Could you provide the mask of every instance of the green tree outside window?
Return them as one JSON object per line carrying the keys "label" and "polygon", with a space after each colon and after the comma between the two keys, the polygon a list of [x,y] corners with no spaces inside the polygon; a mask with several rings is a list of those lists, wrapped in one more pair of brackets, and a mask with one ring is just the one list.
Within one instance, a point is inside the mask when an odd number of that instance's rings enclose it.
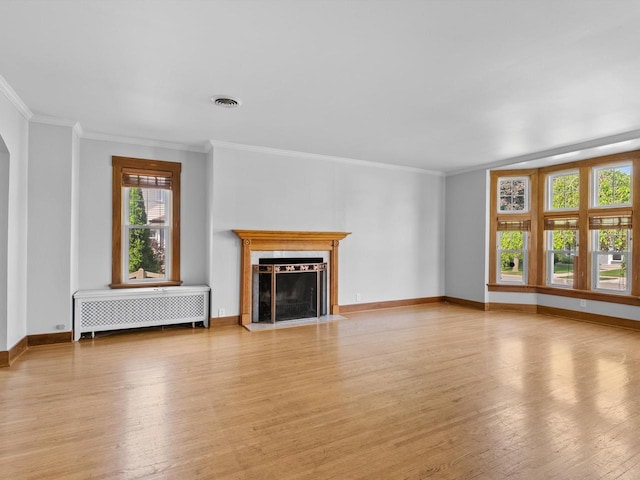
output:
{"label": "green tree outside window", "polygon": [[560,209],[579,208],[579,173],[571,173],[569,174],[561,175],[551,178],[552,188],[551,209]]}
{"label": "green tree outside window", "polygon": [[525,233],[521,231],[502,231],[499,236],[499,246],[501,251],[501,255],[500,259],[501,263],[501,271],[504,273],[522,275],[524,248],[524,237]]}
{"label": "green tree outside window", "polygon": [[160,272],[160,265],[152,247],[152,243],[150,237],[150,230],[146,228],[133,228],[136,226],[142,226],[147,225],[147,215],[141,188],[131,188],[129,191],[129,223],[132,227],[129,231],[129,273],[132,273],[142,268],[144,271],[155,272]]}
{"label": "green tree outside window", "polygon": [[613,167],[611,168],[605,168],[596,170],[597,182],[597,201],[599,206],[608,206],[629,204],[631,201],[631,172],[630,167]]}

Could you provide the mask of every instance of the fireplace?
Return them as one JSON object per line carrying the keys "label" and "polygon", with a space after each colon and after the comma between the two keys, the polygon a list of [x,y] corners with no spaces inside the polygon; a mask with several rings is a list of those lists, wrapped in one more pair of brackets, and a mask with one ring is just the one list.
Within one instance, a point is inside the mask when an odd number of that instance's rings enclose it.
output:
{"label": "fireplace", "polygon": [[[307,262],[309,257],[325,257],[322,263],[326,263],[325,290],[325,309],[331,314],[339,314],[338,293],[338,252],[340,240],[344,239],[351,232],[308,232],[292,231],[232,230],[241,239],[240,306],[240,324],[247,325],[253,322],[254,301],[253,296],[254,285],[253,274],[253,266],[260,261],[252,261],[252,257],[261,252],[268,252],[277,257],[280,252],[287,252],[289,258],[304,257]],[[278,289],[276,284],[276,295]]]}
{"label": "fireplace", "polygon": [[282,321],[323,316],[327,314],[327,264],[322,257],[300,258],[260,258],[259,263],[252,265],[253,278],[252,297],[252,324],[261,322],[272,323]]}

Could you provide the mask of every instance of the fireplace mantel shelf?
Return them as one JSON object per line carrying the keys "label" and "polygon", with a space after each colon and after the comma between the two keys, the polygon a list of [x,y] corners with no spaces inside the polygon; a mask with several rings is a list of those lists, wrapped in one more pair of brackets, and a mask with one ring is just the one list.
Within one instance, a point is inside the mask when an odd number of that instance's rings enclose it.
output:
{"label": "fireplace mantel shelf", "polygon": [[252,292],[252,286],[251,277],[252,273],[251,256],[251,251],[278,251],[282,250],[319,251],[328,251],[330,259],[329,296],[330,314],[339,314],[338,293],[338,249],[340,241],[352,232],[293,231],[248,230],[232,230],[242,241],[241,266],[241,325],[251,324]]}
{"label": "fireplace mantel shelf", "polygon": [[312,241],[341,240],[352,232],[339,232],[293,231],[250,230],[232,230],[241,240],[282,240],[289,241],[308,240]]}

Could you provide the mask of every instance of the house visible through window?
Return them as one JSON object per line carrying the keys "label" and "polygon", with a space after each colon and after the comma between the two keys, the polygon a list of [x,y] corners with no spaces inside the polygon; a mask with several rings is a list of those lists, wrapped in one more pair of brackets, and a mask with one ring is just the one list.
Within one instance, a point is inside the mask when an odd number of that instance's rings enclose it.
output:
{"label": "house visible through window", "polygon": [[592,241],[595,246],[592,263],[594,265],[593,272],[593,284],[596,289],[621,293],[628,293],[630,284],[629,281],[629,274],[632,266],[629,261],[630,259],[630,229],[608,229],[606,230],[593,230],[593,237]]}
{"label": "house visible through window", "polygon": [[117,157],[113,157],[113,240],[112,287],[129,286],[173,285],[180,284],[179,249],[179,223],[180,163],[175,163]]}
{"label": "house visible through window", "polygon": [[[577,242],[576,228],[565,228],[561,225],[558,229],[553,229],[546,232],[547,240],[547,246],[546,250],[547,258],[547,284],[557,286],[573,286],[575,273],[574,266],[578,243]],[[577,227],[577,223],[568,226]]]}

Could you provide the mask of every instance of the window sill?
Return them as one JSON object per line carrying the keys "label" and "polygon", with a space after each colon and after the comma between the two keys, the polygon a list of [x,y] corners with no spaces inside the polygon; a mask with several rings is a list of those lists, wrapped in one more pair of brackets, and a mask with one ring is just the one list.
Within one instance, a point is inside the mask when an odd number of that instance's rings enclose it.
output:
{"label": "window sill", "polygon": [[155,282],[133,283],[124,283],[110,284],[108,287],[114,289],[131,288],[160,287],[176,286],[180,286],[182,283],[182,281],[164,281],[162,282]]}
{"label": "window sill", "polygon": [[614,293],[608,293],[580,290],[569,288],[562,288],[545,286],[523,285],[490,284],[487,285],[489,291],[501,292],[524,293],[536,293],[575,298],[636,306],[640,306],[640,297],[628,295],[622,295]]}
{"label": "window sill", "polygon": [[501,283],[499,284],[495,284],[489,283],[487,285],[489,291],[507,292],[528,293],[537,293],[538,287],[532,285],[518,284],[505,284]]}

